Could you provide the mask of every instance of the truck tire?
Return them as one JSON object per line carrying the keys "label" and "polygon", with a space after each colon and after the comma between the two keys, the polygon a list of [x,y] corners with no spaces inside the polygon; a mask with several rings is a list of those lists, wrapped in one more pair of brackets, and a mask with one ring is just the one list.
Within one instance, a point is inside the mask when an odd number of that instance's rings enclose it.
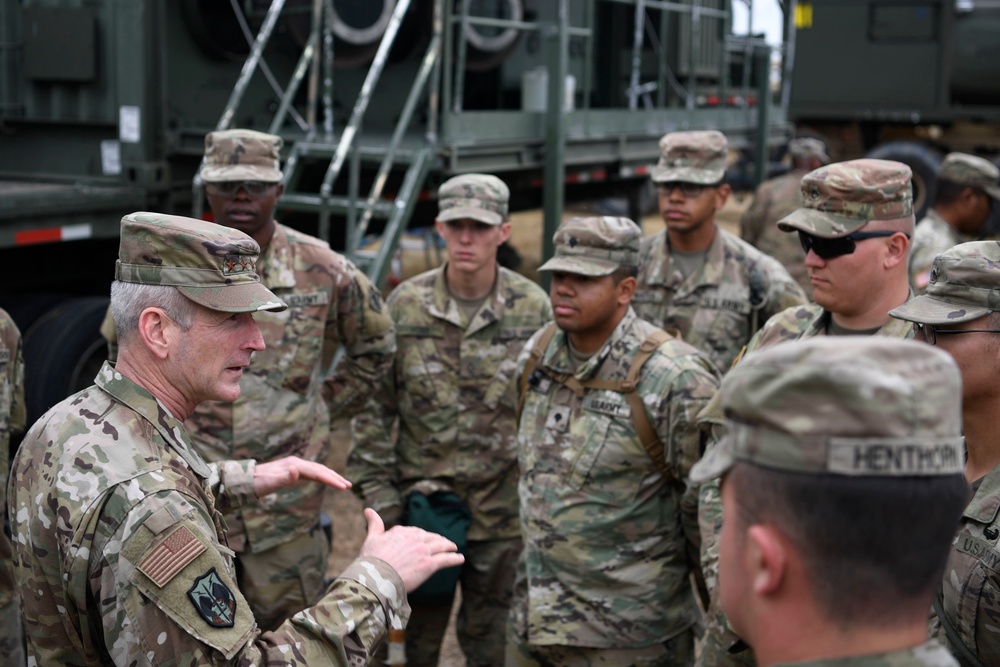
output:
{"label": "truck tire", "polygon": [[932,147],[914,141],[894,141],[878,146],[865,156],[874,159],[894,160],[908,165],[912,169],[913,204],[916,221],[921,220],[933,201],[936,187],[937,172],[942,158],[941,152]]}
{"label": "truck tire", "polygon": [[25,368],[25,395],[28,423],[32,423],[51,407],[66,397],[90,385],[107,355],[106,343],[99,330],[110,300],[106,297],[79,297],[64,301],[41,317],[24,333],[23,344]]}
{"label": "truck tire", "polygon": [[[487,27],[468,24],[465,28],[465,38],[467,42],[467,56],[466,67],[468,71],[479,72],[491,70],[506,60],[516,48],[522,37],[522,31],[512,28],[492,29]],[[525,12],[524,0],[493,0],[489,2],[482,0],[472,4],[470,14],[482,16],[493,16],[514,21],[523,21]]]}

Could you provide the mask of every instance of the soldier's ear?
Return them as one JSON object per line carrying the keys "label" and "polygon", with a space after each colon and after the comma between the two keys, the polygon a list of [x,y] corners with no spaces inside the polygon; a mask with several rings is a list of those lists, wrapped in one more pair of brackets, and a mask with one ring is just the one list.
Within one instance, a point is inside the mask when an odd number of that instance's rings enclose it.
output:
{"label": "soldier's ear", "polygon": [[155,307],[149,307],[142,311],[139,317],[138,328],[138,335],[144,346],[155,356],[160,359],[166,359],[174,337],[169,329],[176,328],[175,323],[168,317],[162,309]]}
{"label": "soldier's ear", "polygon": [[772,596],[779,593],[789,573],[790,544],[777,528],[769,524],[754,524],[747,529],[746,550],[744,556],[747,560],[747,573],[750,578],[753,592],[759,596]]}
{"label": "soldier's ear", "polygon": [[727,183],[723,183],[715,189],[715,207],[716,211],[721,210],[725,205],[731,193],[731,186]]}

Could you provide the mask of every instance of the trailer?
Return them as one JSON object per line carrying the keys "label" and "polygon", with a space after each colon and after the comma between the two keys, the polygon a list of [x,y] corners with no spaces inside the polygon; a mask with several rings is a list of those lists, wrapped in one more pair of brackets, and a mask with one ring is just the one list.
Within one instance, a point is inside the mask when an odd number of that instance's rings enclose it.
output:
{"label": "trailer", "polygon": [[865,156],[902,161],[913,169],[915,208],[921,217],[933,199],[936,171],[944,153],[958,151],[979,155],[997,163],[1000,154],[1000,3],[981,0],[810,0],[798,2],[791,15],[794,19],[794,62],[788,114],[801,131],[818,133],[828,140],[834,159]]}
{"label": "trailer", "polygon": [[105,352],[98,328],[106,308],[122,215],[142,209],[202,217],[205,204],[198,172],[206,132],[240,126],[280,134],[285,140],[281,221],[326,239],[381,284],[404,229],[434,220],[436,186],[447,177],[473,171],[496,173],[511,186],[513,209],[544,206],[546,255],[566,200],[624,195],[637,216],[661,135],[676,129],[719,129],[727,134],[734,151],[750,158],[752,176],[736,167],[733,174],[750,180],[763,178],[768,150],[791,134],[780,99],[770,90],[771,50],[760,36],[732,34],[732,8],[727,0],[0,0],[0,261],[4,267],[0,306],[10,311],[24,334],[29,420],[92,380]]}

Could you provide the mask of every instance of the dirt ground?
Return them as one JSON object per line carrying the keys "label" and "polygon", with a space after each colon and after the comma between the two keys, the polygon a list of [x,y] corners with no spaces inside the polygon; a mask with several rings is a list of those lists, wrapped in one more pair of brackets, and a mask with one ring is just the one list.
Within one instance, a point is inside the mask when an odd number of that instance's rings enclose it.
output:
{"label": "dirt ground", "polygon": [[[350,492],[331,492],[327,494],[324,509],[332,519],[334,530],[334,546],[328,566],[328,576],[337,576],[357,555],[366,532],[362,503]],[[542,264],[541,251],[542,215],[540,210],[512,213],[513,229],[510,244],[521,254],[523,263],[519,271],[536,280],[538,276],[537,268]],[[421,245],[421,241],[411,238],[407,248],[402,254],[403,278],[411,277],[436,265],[444,256],[435,249]],[[752,197],[745,193],[734,193],[716,219],[723,227],[735,233],[739,232],[739,217],[749,205]],[[333,439],[334,444],[327,464],[336,470],[344,472],[350,443],[350,434],[346,421],[337,425]],[[465,660],[455,637],[453,617],[443,644],[439,667],[465,667]],[[650,235],[663,230],[663,221],[656,213],[642,219],[643,234]],[[586,206],[577,206],[566,212],[566,218],[576,215],[596,215]]]}

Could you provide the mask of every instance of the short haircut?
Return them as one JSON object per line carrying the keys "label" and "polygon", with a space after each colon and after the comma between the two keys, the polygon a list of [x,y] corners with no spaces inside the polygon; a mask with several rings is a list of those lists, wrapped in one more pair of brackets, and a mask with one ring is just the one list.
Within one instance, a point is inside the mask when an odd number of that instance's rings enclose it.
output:
{"label": "short haircut", "polygon": [[638,276],[638,267],[628,266],[620,266],[611,274],[614,284],[618,284],[627,278],[634,278]]}
{"label": "short haircut", "polygon": [[159,307],[184,330],[189,329],[193,323],[196,311],[194,302],[185,297],[175,286],[151,285],[116,281],[112,281],[110,306],[120,344],[131,340],[138,330],[139,318],[144,309],[151,307]]}
{"label": "short haircut", "polygon": [[910,609],[912,605],[929,605],[931,592],[939,585],[958,523],[969,497],[969,488],[961,474],[923,477],[853,477],[829,474],[797,474],[740,462],[730,470],[724,483],[732,484],[738,512],[728,520],[736,520],[741,530],[755,524],[773,524],[791,541],[802,558],[815,601],[832,623],[844,628],[865,624],[881,626],[892,625],[899,609]]}
{"label": "short haircut", "polygon": [[936,185],[934,205],[947,205],[956,201],[965,189],[971,187],[978,190],[975,186],[959,183],[944,179],[939,179]]}

